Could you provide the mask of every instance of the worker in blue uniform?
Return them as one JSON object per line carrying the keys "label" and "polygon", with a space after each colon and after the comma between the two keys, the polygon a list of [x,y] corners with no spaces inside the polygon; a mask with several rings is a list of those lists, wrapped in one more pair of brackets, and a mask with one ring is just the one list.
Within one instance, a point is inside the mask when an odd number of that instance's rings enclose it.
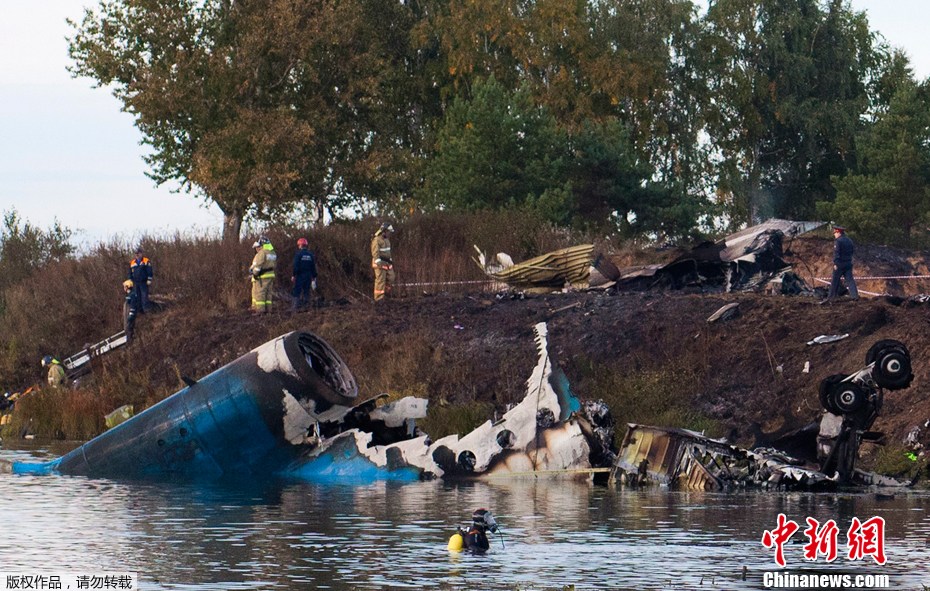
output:
{"label": "worker in blue uniform", "polygon": [[845,281],[851,300],[857,300],[859,297],[856,283],[853,274],[853,266],[854,244],[847,235],[844,227],[834,225],[833,232],[835,241],[834,246],[833,271],[831,283],[826,302],[832,301],[839,297],[841,281]]}
{"label": "worker in blue uniform", "polygon": [[143,249],[140,247],[136,249],[135,256],[130,263],[128,277],[133,283],[133,288],[138,298],[139,310],[140,314],[150,310],[149,295],[149,287],[151,286],[153,278],[153,270],[151,260],[144,256]]}
{"label": "worker in blue uniform", "polygon": [[298,249],[295,254],[291,280],[293,284],[293,310],[297,310],[306,307],[310,300],[311,291],[317,291],[317,271],[314,253],[308,249],[308,242],[306,238],[301,238],[297,240]]}

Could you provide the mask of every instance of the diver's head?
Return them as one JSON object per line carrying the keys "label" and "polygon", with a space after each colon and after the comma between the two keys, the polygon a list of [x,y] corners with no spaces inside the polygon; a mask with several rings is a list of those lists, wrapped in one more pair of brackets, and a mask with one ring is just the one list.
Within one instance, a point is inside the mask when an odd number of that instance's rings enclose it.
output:
{"label": "diver's head", "polygon": [[496,520],[490,511],[483,508],[481,508],[474,511],[472,517],[474,526],[482,530],[482,531],[487,530],[493,533],[497,532],[498,526]]}

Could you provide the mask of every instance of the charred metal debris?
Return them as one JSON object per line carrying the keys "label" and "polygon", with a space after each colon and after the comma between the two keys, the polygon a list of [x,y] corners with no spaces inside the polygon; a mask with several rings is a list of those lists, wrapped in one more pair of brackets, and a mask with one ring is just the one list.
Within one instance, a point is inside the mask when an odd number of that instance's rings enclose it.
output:
{"label": "charred metal debris", "polygon": [[864,441],[880,441],[883,434],[870,430],[881,410],[885,391],[907,389],[913,379],[910,355],[904,343],[893,340],[882,340],[875,343],[867,353],[864,368],[850,374],[834,374],[823,379],[819,386],[819,400],[825,411],[820,422],[808,425],[773,442],[771,447],[747,450],[693,431],[630,424],[621,446],[610,480],[624,485],[636,485],[649,482],[688,489],[715,490],[752,486],[785,489],[823,489],[846,485],[907,486],[911,484],[854,468],[859,448]]}
{"label": "charred metal debris", "polygon": [[718,242],[706,242],[674,257],[668,263],[620,268],[605,254],[595,254],[593,244],[579,245],[555,251],[518,263],[504,252],[489,257],[476,246],[477,256],[474,260],[485,273],[503,289],[536,292],[570,289],[606,289],[614,287],[625,290],[641,290],[657,288],[716,290],[728,292],[769,290],[781,294],[815,293],[784,259],[783,242],[820,227],[825,223],[772,219],[730,235]]}

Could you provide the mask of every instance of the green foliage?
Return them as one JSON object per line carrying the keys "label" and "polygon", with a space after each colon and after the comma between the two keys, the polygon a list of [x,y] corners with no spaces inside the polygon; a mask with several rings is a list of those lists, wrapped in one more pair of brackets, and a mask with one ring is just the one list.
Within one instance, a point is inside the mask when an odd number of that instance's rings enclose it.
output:
{"label": "green foliage", "polygon": [[114,0],[87,11],[69,43],[74,75],[86,76],[111,89],[131,114],[152,151],[146,158],[156,183],[175,181],[183,188],[195,187],[225,213],[224,239],[236,241],[244,215],[268,217],[302,199],[328,209],[345,205],[345,192],[384,190],[384,176],[400,162],[414,139],[404,121],[409,103],[402,64],[406,63],[409,7],[358,0],[343,2],[305,2],[294,0],[231,3],[224,0],[184,0],[172,3]]}
{"label": "green foliage", "polygon": [[[808,218],[837,197],[831,177],[868,174],[862,131],[887,112],[898,86],[913,79],[905,59],[876,42],[865,15],[841,0],[714,0],[703,17],[689,0],[622,0],[612,3],[572,0],[472,2],[465,0],[386,3],[373,0],[236,2],[224,0],[180,0],[174,3],[109,0],[86,12],[69,42],[74,72],[111,89],[135,120],[151,150],[146,160],[156,183],[173,182],[217,203],[225,214],[224,239],[236,240],[244,217],[265,221],[336,218],[347,215],[408,217],[426,210],[500,210],[517,207],[554,223],[599,230],[619,228],[625,235],[656,240],[676,239],[726,223],[735,227],[772,216]],[[864,213],[877,200],[922,224],[920,208],[884,182],[867,188],[882,197],[859,196],[848,207]]]}
{"label": "green foliage", "polygon": [[918,456],[915,461],[908,450],[898,445],[880,446],[872,468],[878,473],[898,478],[912,479],[920,475],[925,474],[928,466],[928,459],[924,456]]}
{"label": "green foliage", "polygon": [[[671,364],[651,370],[639,370],[634,373],[625,375],[601,364],[589,362],[586,368],[584,363],[577,365],[589,373],[590,382],[586,387],[586,399],[602,399],[610,408],[616,424],[622,426],[631,423],[683,428],[705,432],[713,436],[720,435],[721,425],[690,407],[690,397],[687,391],[689,384],[696,382],[698,378],[693,374],[693,370]],[[615,434],[616,440],[622,438],[625,430],[620,427]]]}
{"label": "green foliage", "polygon": [[427,417],[418,421],[418,427],[430,436],[434,441],[451,434],[466,434],[492,418],[494,408],[491,404],[480,402],[463,403],[446,406],[431,403]]}
{"label": "green foliage", "polygon": [[875,122],[862,135],[859,141],[859,156],[861,163],[858,173],[834,178],[838,193],[835,203],[823,202],[818,204],[818,212],[827,219],[832,219],[847,225],[865,240],[905,246],[926,245],[930,220],[930,87],[903,80],[893,95],[886,111],[877,114]]}
{"label": "green foliage", "polygon": [[[427,163],[422,201],[435,207],[447,207],[470,210],[493,209],[523,205],[542,196],[546,191],[560,186],[565,168],[565,141],[554,120],[545,110],[534,105],[526,88],[510,93],[493,77],[475,82],[472,99],[456,98],[448,110],[438,134],[435,157]],[[559,199],[550,197],[545,200],[550,202]]]}
{"label": "green foliage", "polygon": [[3,221],[0,227],[0,313],[2,313],[6,290],[29,277],[38,269],[52,262],[65,260],[73,255],[75,248],[70,242],[72,231],[55,221],[50,229],[44,230],[22,220],[15,209],[3,213]]}
{"label": "green foliage", "polygon": [[876,61],[864,13],[853,13],[847,5],[834,1],[825,6],[816,0],[721,0],[712,4],[706,19],[707,33],[700,47],[710,92],[706,106],[708,129],[722,155],[719,185],[720,195],[728,201],[730,215],[737,222],[757,221],[773,216],[802,218],[812,215],[815,201],[833,198],[830,176],[846,172],[861,117],[868,107],[866,82],[875,69]]}

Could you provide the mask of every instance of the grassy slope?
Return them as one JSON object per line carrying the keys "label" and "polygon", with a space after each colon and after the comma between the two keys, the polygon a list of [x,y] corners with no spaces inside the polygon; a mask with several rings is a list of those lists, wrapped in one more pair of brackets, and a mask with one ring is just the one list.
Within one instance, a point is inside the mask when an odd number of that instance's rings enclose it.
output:
{"label": "grassy slope", "polygon": [[[426,296],[419,287],[381,309],[368,300],[367,228],[349,227],[310,237],[318,253],[327,306],[294,315],[281,306],[270,316],[254,317],[248,313],[248,281],[237,272],[215,270],[247,265],[249,248],[231,254],[210,243],[168,242],[149,249],[158,266],[154,296],[167,304],[162,312],[143,316],[138,324],[139,341],[129,350],[112,354],[80,390],[37,394],[20,403],[11,434],[28,422],[39,435],[84,439],[102,430],[102,415],[127,402],[143,408],[183,387],[179,376],[201,377],[274,336],[296,329],[316,331],[336,348],[354,371],[365,398],[385,391],[396,397],[411,394],[431,398],[431,416],[423,426],[434,436],[464,431],[520,398],[535,357],[531,326],[548,320],[554,353],[580,397],[606,399],[620,424],[630,421],[704,429],[717,436],[735,431],[744,442],[751,442],[747,426],[756,421],[768,431],[798,426],[818,417],[817,384],[824,375],[858,369],[870,344],[883,337],[904,340],[912,350],[917,377],[909,390],[889,394],[879,425],[897,446],[908,430],[930,417],[930,395],[922,371],[930,344],[927,334],[928,309],[923,306],[895,306],[876,300],[817,307],[812,299],[742,294],[629,293],[548,295],[526,300],[501,299],[474,291]],[[68,353],[119,328],[118,276],[124,256],[103,248],[98,254],[37,278],[43,286],[24,286],[17,297],[72,285],[77,295],[60,308],[26,318],[4,319],[11,337],[4,362],[38,380],[40,371],[30,362],[55,342],[55,353]],[[420,279],[480,278],[467,259],[470,230],[454,233],[450,226],[435,230],[425,221],[400,231],[395,241],[399,268]],[[566,237],[536,230],[518,237],[514,231],[499,239],[484,238],[482,246],[510,251],[517,260],[564,244]],[[923,261],[907,253],[863,247],[861,272],[902,273]],[[830,242],[815,238],[795,242],[791,249],[814,276],[827,273]],[[708,326],[705,318],[729,300],[740,302],[740,318]],[[810,348],[805,343],[818,334],[851,333],[849,340]],[[97,291],[105,293],[106,309],[88,303]],[[112,289],[98,290],[103,274],[115,275]],[[86,276],[90,291],[86,294],[78,278]],[[293,243],[282,236],[275,239],[281,245]],[[810,374],[801,370],[810,361]]]}

